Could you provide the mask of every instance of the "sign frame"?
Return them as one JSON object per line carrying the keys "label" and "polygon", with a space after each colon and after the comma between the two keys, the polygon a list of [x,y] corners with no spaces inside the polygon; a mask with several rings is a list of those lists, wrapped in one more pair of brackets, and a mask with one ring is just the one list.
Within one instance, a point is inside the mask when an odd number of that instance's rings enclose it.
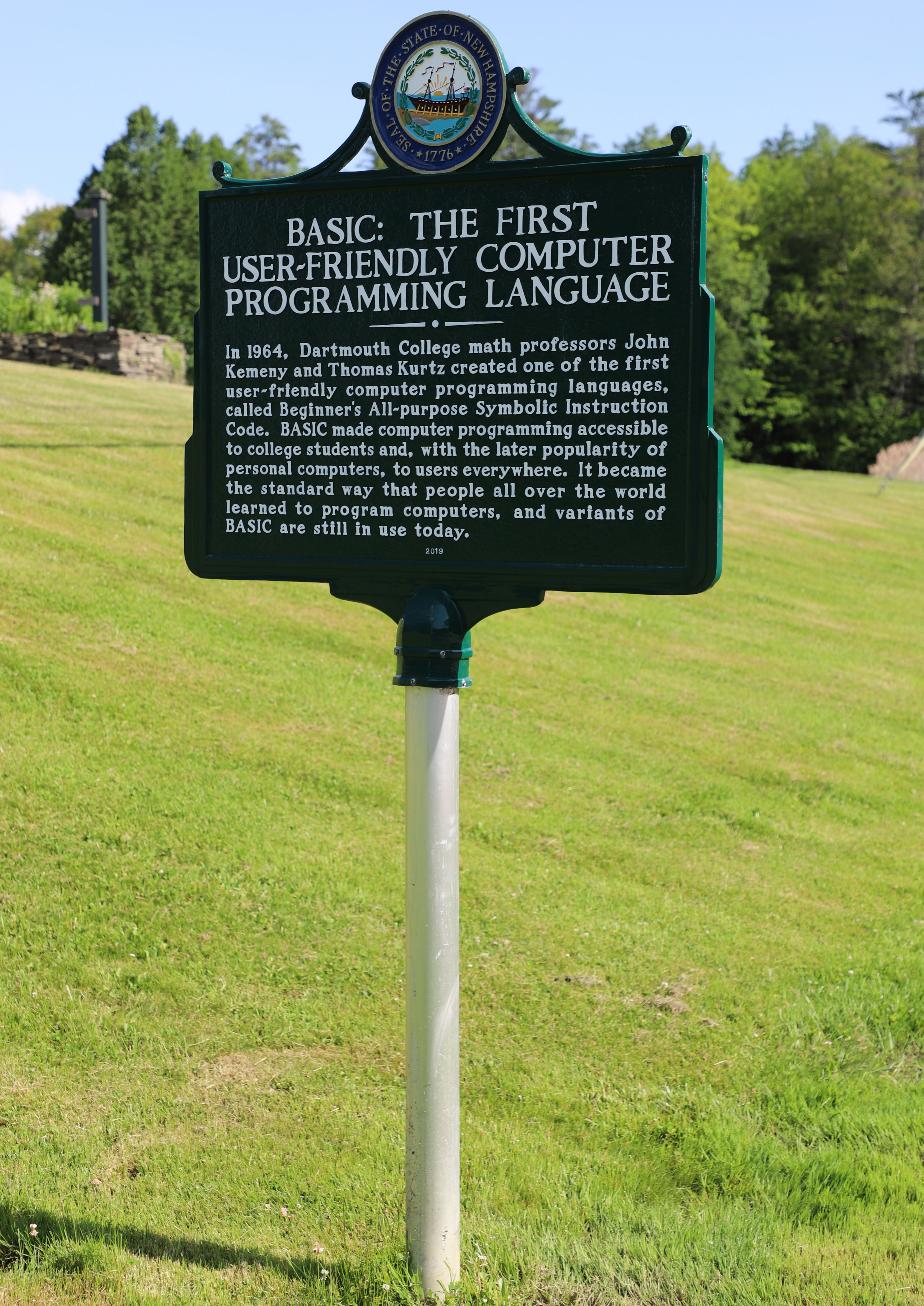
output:
{"label": "sign frame", "polygon": [[[469,627],[493,612],[541,603],[546,590],[664,594],[697,593],[713,585],[721,573],[722,441],[713,429],[714,304],[705,282],[705,222],[708,158],[681,154],[691,135],[685,127],[674,127],[669,147],[623,154],[592,154],[564,145],[541,132],[523,111],[514,92],[529,79],[521,67],[506,73],[507,93],[503,115],[488,147],[469,163],[436,175],[412,172],[400,166],[381,148],[371,122],[371,86],[357,82],[352,95],[365,101],[358,123],[343,145],[323,162],[292,177],[256,181],[234,178],[228,164],[217,162],[212,170],[221,188],[200,193],[202,302],[210,273],[208,221],[212,206],[233,203],[271,188],[304,194],[364,190],[373,198],[398,184],[409,192],[435,184],[462,191],[471,182],[511,181],[518,176],[551,181],[577,177],[589,179],[625,169],[686,169],[692,183],[691,230],[698,235],[698,298],[692,305],[690,390],[687,411],[690,442],[685,488],[686,536],[683,566],[645,566],[592,562],[578,564],[451,562],[439,560],[369,562],[252,558],[228,548],[219,556],[208,548],[209,449],[209,398],[203,370],[210,355],[203,313],[196,316],[194,428],[186,447],[185,555],[189,569],[202,578],[301,581],[328,583],[333,596],[369,604],[399,621],[411,595],[425,587],[441,589],[452,595]],[[513,161],[492,161],[508,127],[518,134],[540,157]],[[385,167],[363,172],[342,172],[343,167],[370,139]]]}

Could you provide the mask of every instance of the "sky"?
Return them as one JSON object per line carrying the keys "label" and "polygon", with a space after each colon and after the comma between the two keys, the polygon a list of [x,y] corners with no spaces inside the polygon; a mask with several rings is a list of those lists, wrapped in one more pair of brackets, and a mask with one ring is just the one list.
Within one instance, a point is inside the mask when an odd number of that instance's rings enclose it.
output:
{"label": "sky", "polygon": [[[268,0],[157,0],[157,5],[46,0],[40,5],[15,4],[4,18],[0,111],[0,224],[9,232],[28,210],[52,202],[73,203],[82,179],[124,129],[127,113],[145,103],[161,118],[172,117],[182,133],[195,129],[231,142],[266,112],[285,122],[307,165],[320,161],[348,135],[359,113],[349,91],[355,80],[370,80],[379,55],[396,30],[428,9],[387,1]],[[888,111],[887,92],[924,88],[924,5],[923,1],[779,0],[773,5],[721,0],[695,5],[672,0],[643,4],[596,0],[486,0],[471,15],[492,31],[509,64],[537,68],[540,88],[558,100],[564,120],[608,149],[648,124],[690,126],[696,139],[716,148],[734,171],[786,125],[799,136],[824,121],[840,136],[856,131],[883,141],[897,140],[897,129],[880,121]]]}

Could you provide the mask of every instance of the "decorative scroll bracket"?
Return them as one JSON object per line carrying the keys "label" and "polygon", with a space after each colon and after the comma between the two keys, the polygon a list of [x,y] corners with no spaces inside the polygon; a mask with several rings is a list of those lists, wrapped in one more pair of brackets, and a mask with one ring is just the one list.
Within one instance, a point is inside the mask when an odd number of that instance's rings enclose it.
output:
{"label": "decorative scroll bracket", "polygon": [[[516,93],[518,87],[528,84],[531,74],[521,66],[516,66],[506,74],[508,93],[503,117],[491,143],[483,153],[458,171],[475,174],[490,162],[492,168],[524,169],[543,161],[564,163],[632,160],[680,156],[691,140],[691,130],[682,124],[671,128],[669,145],[638,151],[597,153],[564,144],[543,131],[522,107]],[[288,177],[254,179],[234,177],[231,165],[221,159],[213,164],[212,174],[222,188],[296,185],[310,179],[337,175],[370,141],[386,171],[404,176],[410,174],[378,148],[372,130],[369,98],[371,91],[369,83],[359,81],[352,86],[352,97],[363,101],[363,108],[356,126],[340,146],[318,164]],[[510,129],[538,155],[538,159],[514,160],[491,162],[507,135]]]}

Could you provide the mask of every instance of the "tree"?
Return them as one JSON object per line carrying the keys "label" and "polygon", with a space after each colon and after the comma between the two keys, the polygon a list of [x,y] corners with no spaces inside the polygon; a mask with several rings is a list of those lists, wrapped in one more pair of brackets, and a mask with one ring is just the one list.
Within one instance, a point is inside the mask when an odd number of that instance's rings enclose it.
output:
{"label": "tree", "polygon": [[[768,388],[766,373],[771,349],[765,310],[769,282],[766,263],[756,248],[757,231],[753,218],[753,193],[748,183],[732,175],[715,150],[710,151],[707,197],[707,284],[715,299],[715,425],[731,454],[746,457],[752,453],[752,439],[745,435],[745,427],[754,428],[764,421]],[[671,140],[651,123],[614,148],[623,153],[632,153],[666,146]],[[703,154],[703,146],[693,143],[688,153]]]}
{"label": "tree", "polygon": [[[924,89],[907,93],[903,91],[891,93],[887,97],[892,103],[892,111],[884,120],[900,127],[906,142],[894,150],[893,154],[901,181],[915,214],[916,246],[918,251],[924,251]],[[924,349],[924,257],[919,255],[912,265],[908,307],[908,329],[905,334],[904,351],[904,398],[909,407],[924,418],[924,370],[919,363]]]}
{"label": "tree", "polygon": [[57,205],[34,210],[25,216],[10,236],[0,238],[0,270],[8,273],[15,282],[23,286],[37,286],[44,280],[44,265],[46,256],[57,235],[65,206]]}
{"label": "tree", "polygon": [[302,169],[298,145],[291,141],[288,130],[281,121],[267,114],[262,114],[258,124],[247,128],[234,144],[233,148],[242,161],[239,175],[255,179],[288,176],[298,172]]}
{"label": "tree", "polygon": [[766,405],[769,388],[767,373],[771,352],[769,326],[765,311],[769,287],[769,276],[765,260],[756,248],[757,229],[753,219],[753,197],[748,181],[736,178],[714,153],[709,165],[707,216],[707,282],[715,298],[715,427],[725,440],[730,454],[748,458],[753,452],[753,434],[766,420]]}
{"label": "tree", "polygon": [[[614,143],[613,148],[617,153],[636,153],[662,147],[670,144],[670,137],[662,133],[656,124],[651,123],[646,125],[633,135],[620,142]],[[704,152],[698,146],[694,146],[692,152],[697,153]]]}
{"label": "tree", "polygon": [[[532,68],[528,83],[517,88],[516,95],[521,108],[543,132],[563,144],[587,151],[596,149],[596,143],[591,137],[566,124],[563,118],[557,111],[561,102],[550,97],[540,90],[538,80],[538,70]],[[536,152],[511,129],[506,134],[494,158],[501,160],[511,160],[536,157]]]}
{"label": "tree", "polygon": [[920,323],[909,314],[919,273],[915,205],[888,151],[856,136],[840,141],[827,128],[819,127],[807,139],[784,149],[763,149],[746,169],[756,227],[755,247],[766,263],[770,283],[766,309],[773,346],[767,367],[768,395],[760,410],[744,422],[743,435],[754,459],[793,465],[864,471],[882,446],[910,437],[918,422],[908,402],[909,336],[920,332]]}
{"label": "tree", "polygon": [[[211,184],[211,163],[223,157],[240,169],[243,161],[216,136],[205,139],[195,131],[181,139],[175,123],[168,118],[161,123],[148,107],[141,107],[128,116],[125,133],[105,149],[102,167],[91,171],[81,184],[77,205],[86,204],[88,193],[101,186],[109,191],[109,280],[110,317],[113,324],[136,330],[164,332],[182,340],[188,349],[192,346],[193,318],[198,305],[198,192]],[[45,258],[45,277],[54,282],[74,281],[90,286],[90,236],[88,224],[79,221],[71,208],[62,215],[60,229]]]}
{"label": "tree", "polygon": [[911,92],[901,91],[890,93],[886,96],[892,103],[892,112],[884,117],[883,121],[899,126],[906,138],[904,150],[908,155],[917,179],[924,184],[924,88]]}

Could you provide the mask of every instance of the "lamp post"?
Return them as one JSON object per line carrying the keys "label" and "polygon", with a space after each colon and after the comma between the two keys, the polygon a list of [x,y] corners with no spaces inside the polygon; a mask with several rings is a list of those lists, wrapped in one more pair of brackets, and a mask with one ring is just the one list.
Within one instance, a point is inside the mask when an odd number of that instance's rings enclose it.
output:
{"label": "lamp post", "polygon": [[108,263],[107,240],[107,204],[112,195],[103,188],[98,188],[85,196],[92,207],[75,208],[77,219],[91,222],[91,239],[92,249],[91,260],[92,296],[88,302],[92,304],[94,322],[108,327]]}

